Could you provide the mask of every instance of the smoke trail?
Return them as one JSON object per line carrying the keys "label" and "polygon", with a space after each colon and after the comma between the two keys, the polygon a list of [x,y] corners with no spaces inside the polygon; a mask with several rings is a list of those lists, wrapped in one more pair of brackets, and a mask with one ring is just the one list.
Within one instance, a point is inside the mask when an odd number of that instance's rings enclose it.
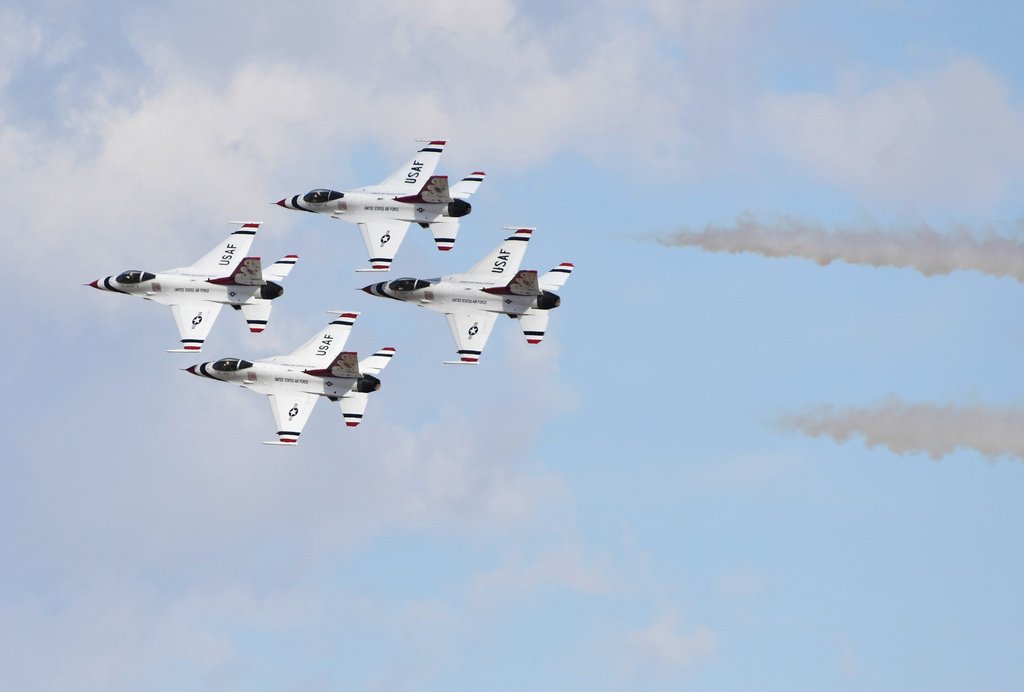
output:
{"label": "smoke trail", "polygon": [[709,225],[702,230],[681,229],[673,234],[659,238],[658,242],[666,246],[695,246],[711,252],[739,253],[750,252],[769,257],[800,257],[812,260],[823,266],[837,260],[877,267],[910,267],[928,276],[962,270],[972,270],[999,277],[1011,277],[1024,282],[1024,243],[1001,235],[991,230],[981,233],[972,232],[962,227],[949,232],[939,232],[925,224],[905,229],[885,229],[873,226],[857,227],[841,227],[831,231],[819,225],[787,219],[774,223],[762,223],[750,215],[742,215],[732,227]]}
{"label": "smoke trail", "polygon": [[906,404],[895,397],[889,397],[875,407],[839,409],[826,405],[804,414],[783,416],[778,422],[781,427],[816,437],[828,437],[842,444],[855,435],[862,436],[868,447],[881,445],[898,454],[925,452],[935,461],[960,448],[975,450],[989,459],[1008,456],[1024,461],[1024,410],[1003,409],[981,406],[962,407]]}

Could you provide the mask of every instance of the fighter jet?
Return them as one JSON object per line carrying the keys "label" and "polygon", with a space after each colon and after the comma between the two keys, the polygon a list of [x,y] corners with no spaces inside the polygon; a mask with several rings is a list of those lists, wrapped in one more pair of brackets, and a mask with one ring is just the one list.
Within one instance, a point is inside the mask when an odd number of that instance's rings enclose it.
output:
{"label": "fighter jet", "polygon": [[560,297],[554,292],[566,282],[574,267],[569,263],[563,263],[538,278],[535,270],[518,270],[532,233],[533,228],[518,228],[496,248],[464,273],[429,279],[404,278],[369,285],[361,289],[372,295],[404,301],[445,314],[455,341],[460,361],[444,361],[450,364],[477,364],[497,316],[501,313],[518,320],[528,343],[537,344],[543,339],[551,311],[560,305]]}
{"label": "fighter jet", "polygon": [[224,358],[191,366],[185,370],[198,376],[233,383],[268,396],[277,428],[278,439],[263,444],[295,445],[316,403],[323,397],[339,403],[346,425],[352,428],[361,422],[368,400],[368,394],[379,389],[382,384],[376,376],[388,365],[396,350],[392,347],[385,347],[359,362],[355,352],[341,352],[359,312],[343,312],[324,329],[319,331],[307,342],[290,354],[252,361],[235,358]]}
{"label": "fighter jet", "polygon": [[130,270],[87,284],[97,289],[138,296],[171,307],[179,331],[182,349],[171,349],[167,352],[199,352],[222,307],[227,304],[243,313],[251,332],[260,333],[266,327],[271,309],[271,301],[281,296],[284,289],[278,282],[286,277],[298,259],[297,255],[289,254],[263,271],[260,258],[246,256],[261,222],[231,222],[241,226],[193,265],[154,273],[141,270]]}
{"label": "fighter jet", "polygon": [[472,207],[467,200],[475,193],[486,175],[481,171],[474,172],[449,188],[447,176],[433,174],[446,142],[435,139],[420,149],[412,159],[378,184],[343,192],[327,189],[319,189],[280,200],[276,204],[285,208],[329,215],[333,218],[357,223],[365,245],[371,267],[356,271],[388,271],[411,223],[431,229],[438,251],[448,251],[454,246],[459,226],[459,219],[470,213]]}

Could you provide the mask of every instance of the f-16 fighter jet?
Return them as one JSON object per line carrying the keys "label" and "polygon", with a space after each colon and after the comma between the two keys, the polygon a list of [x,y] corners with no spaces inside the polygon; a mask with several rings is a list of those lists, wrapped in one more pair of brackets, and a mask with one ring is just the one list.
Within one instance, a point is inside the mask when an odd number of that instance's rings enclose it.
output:
{"label": "f-16 fighter jet", "polygon": [[446,142],[435,140],[420,149],[412,159],[380,183],[344,192],[320,188],[276,202],[284,208],[324,214],[358,224],[368,255],[371,268],[356,271],[385,271],[389,268],[412,222],[431,230],[438,250],[445,251],[452,249],[456,239],[460,218],[470,213],[469,197],[475,193],[486,175],[482,172],[475,172],[449,187],[447,176],[433,174]]}
{"label": "f-16 fighter jet", "polygon": [[233,383],[268,396],[277,428],[278,440],[263,444],[295,445],[316,403],[323,397],[339,403],[346,425],[353,428],[361,422],[368,400],[368,394],[379,389],[382,384],[376,376],[387,366],[395,352],[394,347],[387,347],[358,362],[356,352],[341,352],[358,313],[342,313],[325,328],[291,354],[254,361],[230,358],[193,365],[185,370],[195,375]]}
{"label": "f-16 fighter jet", "polygon": [[266,327],[271,309],[271,301],[281,296],[284,290],[278,282],[286,277],[298,259],[296,255],[289,254],[263,271],[260,258],[246,256],[261,222],[232,222],[241,226],[193,265],[154,273],[141,270],[129,270],[87,284],[97,289],[138,296],[171,307],[179,332],[182,347],[168,352],[199,352],[222,307],[227,304],[243,313],[251,332],[260,333]]}
{"label": "f-16 fighter jet", "polygon": [[361,289],[372,295],[405,301],[445,314],[456,343],[459,361],[444,361],[450,364],[474,364],[478,362],[497,315],[504,314],[518,320],[528,343],[536,344],[543,340],[551,309],[560,306],[560,297],[553,292],[565,283],[574,267],[569,263],[563,263],[539,277],[534,270],[518,270],[534,228],[519,228],[496,248],[466,272],[429,280],[410,278],[372,284]]}

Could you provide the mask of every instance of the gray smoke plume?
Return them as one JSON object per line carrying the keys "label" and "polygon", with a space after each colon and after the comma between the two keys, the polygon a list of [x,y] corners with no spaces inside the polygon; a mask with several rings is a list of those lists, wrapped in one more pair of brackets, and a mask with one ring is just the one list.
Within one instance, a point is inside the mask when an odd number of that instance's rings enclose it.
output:
{"label": "gray smoke plume", "polygon": [[962,227],[946,232],[940,232],[925,224],[903,229],[886,229],[875,226],[845,227],[829,230],[820,225],[785,219],[775,223],[763,223],[748,215],[742,215],[732,227],[709,225],[701,230],[682,229],[670,235],[659,237],[658,242],[666,246],[693,246],[712,252],[736,253],[749,252],[769,257],[799,257],[809,259],[823,266],[837,260],[877,267],[910,267],[926,275],[945,274],[958,270],[972,270],[999,277],[1011,277],[1024,282],[1024,243],[1001,235],[994,231],[974,232]]}
{"label": "gray smoke plume", "polygon": [[881,445],[898,454],[925,452],[935,461],[960,448],[975,450],[989,459],[1008,456],[1024,461],[1024,410],[974,406],[965,407],[907,404],[895,397],[889,397],[874,407],[839,409],[826,405],[805,413],[780,417],[778,424],[784,429],[798,431],[813,437],[828,437],[842,444],[854,436],[861,436],[868,447]]}

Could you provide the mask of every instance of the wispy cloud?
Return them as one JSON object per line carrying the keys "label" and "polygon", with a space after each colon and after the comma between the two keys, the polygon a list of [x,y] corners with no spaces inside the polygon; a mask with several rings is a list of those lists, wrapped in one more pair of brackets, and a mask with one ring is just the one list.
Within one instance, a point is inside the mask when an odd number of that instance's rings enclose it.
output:
{"label": "wispy cloud", "polygon": [[798,257],[808,259],[824,266],[836,261],[879,267],[904,267],[914,269],[927,276],[946,274],[960,270],[971,270],[998,277],[1011,277],[1024,282],[1024,242],[1004,236],[991,229],[976,231],[961,227],[943,233],[924,223],[904,228],[882,227],[874,225],[850,226],[829,229],[822,225],[786,218],[773,222],[762,222],[750,214],[740,216],[732,226],[710,224],[699,230],[684,228],[657,240],[664,246],[693,247],[716,253],[754,253],[769,257]]}
{"label": "wispy cloud", "polygon": [[665,614],[650,625],[629,634],[627,640],[627,647],[633,655],[637,664],[645,666],[650,665],[671,668],[683,668],[691,666],[712,656],[717,648],[717,635],[707,627],[700,626],[689,632],[682,632],[676,617],[671,614]]}
{"label": "wispy cloud", "polygon": [[843,408],[824,405],[803,413],[785,415],[778,420],[780,427],[816,437],[828,437],[841,444],[859,435],[869,447],[881,445],[898,454],[926,453],[935,461],[959,449],[974,450],[989,459],[1009,457],[1024,461],[1024,410],[975,405],[971,406],[909,404],[892,395],[874,406]]}

